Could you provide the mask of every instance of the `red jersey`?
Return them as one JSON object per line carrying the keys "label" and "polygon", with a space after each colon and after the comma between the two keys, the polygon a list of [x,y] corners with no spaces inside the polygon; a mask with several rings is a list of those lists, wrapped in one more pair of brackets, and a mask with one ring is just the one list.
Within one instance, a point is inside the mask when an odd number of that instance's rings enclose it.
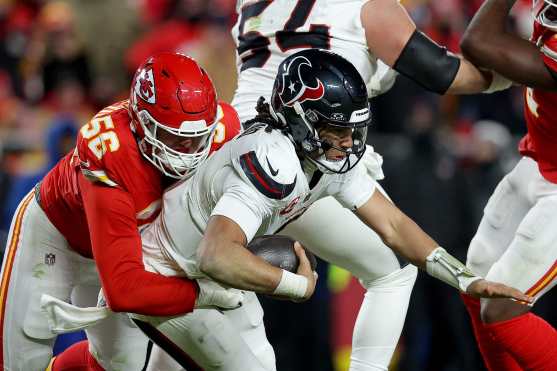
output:
{"label": "red jersey", "polygon": [[[80,129],[75,150],[64,157],[44,178],[40,188],[40,204],[51,222],[65,237],[71,248],[81,255],[90,258],[95,257],[104,292],[112,310],[154,315],[173,315],[192,311],[196,298],[196,286],[189,281],[174,277],[166,277],[145,271],[142,260],[141,241],[138,228],[154,220],[161,209],[163,189],[171,182],[143,157],[130,127],[130,117],[128,113],[128,101],[122,101],[102,110],[87,124]],[[240,131],[240,123],[235,111],[230,105],[220,102],[219,119],[211,150],[216,150]]]}
{"label": "red jersey", "polygon": [[[530,157],[537,161],[539,169],[544,178],[553,183],[557,183],[557,93],[546,91],[539,89],[525,88],[525,106],[524,113],[528,131],[525,137],[520,142],[519,147],[520,153]],[[555,74],[557,74],[557,34],[544,28],[543,26],[535,22],[532,40],[540,49],[545,65]]]}

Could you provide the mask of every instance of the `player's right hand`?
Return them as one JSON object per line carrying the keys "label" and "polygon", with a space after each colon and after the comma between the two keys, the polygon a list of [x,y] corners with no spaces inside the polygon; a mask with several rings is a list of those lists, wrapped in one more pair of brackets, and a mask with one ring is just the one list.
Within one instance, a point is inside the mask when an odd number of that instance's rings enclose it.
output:
{"label": "player's right hand", "polygon": [[295,242],[294,247],[297,256],[299,260],[299,265],[296,273],[305,277],[306,277],[308,283],[306,292],[303,298],[294,300],[293,301],[299,302],[304,301],[310,298],[314,294],[317,278],[317,273],[312,270],[310,262],[305,253],[304,249],[299,242]]}
{"label": "player's right hand", "polygon": [[221,286],[217,283],[211,280],[205,279],[197,279],[196,281],[199,287],[199,293],[194,307],[197,309],[206,309],[210,308],[224,310],[236,309],[240,307],[244,298],[243,292],[236,289],[227,289]]}
{"label": "player's right hand", "polygon": [[471,283],[466,290],[468,294],[476,298],[509,298],[527,304],[533,303],[534,299],[533,297],[526,295],[519,290],[505,285],[501,283],[492,282],[484,279],[480,279]]}

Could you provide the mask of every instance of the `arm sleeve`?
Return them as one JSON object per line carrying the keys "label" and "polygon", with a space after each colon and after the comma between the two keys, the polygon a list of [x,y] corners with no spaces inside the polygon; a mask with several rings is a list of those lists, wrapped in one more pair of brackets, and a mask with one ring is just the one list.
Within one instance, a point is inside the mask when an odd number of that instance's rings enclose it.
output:
{"label": "arm sleeve", "polygon": [[351,171],[347,173],[338,181],[332,183],[329,187],[329,194],[333,195],[343,206],[353,211],[354,211],[360,207],[371,198],[376,188],[376,182],[367,172],[362,163],[360,163]]}
{"label": "arm sleeve", "polygon": [[249,185],[245,183],[235,171],[232,171],[227,177],[225,181],[224,188],[226,190],[217,203],[211,214],[212,215],[222,215],[232,220],[238,224],[245,234],[247,241],[251,241],[260,227],[265,217],[272,213],[271,206],[262,196]]}
{"label": "arm sleeve", "polygon": [[133,200],[130,194],[117,187],[110,187],[96,183],[91,183],[79,174],[79,184],[83,197],[83,201],[88,223],[94,256],[107,302],[114,312],[130,312],[147,315],[168,316],[181,314],[193,311],[198,289],[195,281],[174,277],[169,277],[145,271],[142,259],[141,239],[138,231]]}

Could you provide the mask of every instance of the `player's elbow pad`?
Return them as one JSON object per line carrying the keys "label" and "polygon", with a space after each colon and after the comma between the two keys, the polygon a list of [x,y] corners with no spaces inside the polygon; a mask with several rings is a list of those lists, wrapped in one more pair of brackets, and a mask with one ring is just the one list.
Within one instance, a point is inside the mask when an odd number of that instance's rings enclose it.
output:
{"label": "player's elbow pad", "polygon": [[423,87],[428,90],[440,94],[444,94],[449,88],[453,82],[460,66],[460,59],[451,53],[444,47],[440,46],[420,31],[415,30],[396,61],[393,67],[396,71],[410,78]]}

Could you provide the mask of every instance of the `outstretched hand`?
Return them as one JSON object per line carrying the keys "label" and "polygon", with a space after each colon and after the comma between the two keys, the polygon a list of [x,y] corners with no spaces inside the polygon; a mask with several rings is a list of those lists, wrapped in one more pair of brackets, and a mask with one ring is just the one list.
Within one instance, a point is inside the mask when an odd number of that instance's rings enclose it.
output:
{"label": "outstretched hand", "polygon": [[476,298],[509,298],[525,304],[533,304],[534,298],[523,293],[519,290],[502,284],[481,279],[470,284],[467,289],[468,294]]}

